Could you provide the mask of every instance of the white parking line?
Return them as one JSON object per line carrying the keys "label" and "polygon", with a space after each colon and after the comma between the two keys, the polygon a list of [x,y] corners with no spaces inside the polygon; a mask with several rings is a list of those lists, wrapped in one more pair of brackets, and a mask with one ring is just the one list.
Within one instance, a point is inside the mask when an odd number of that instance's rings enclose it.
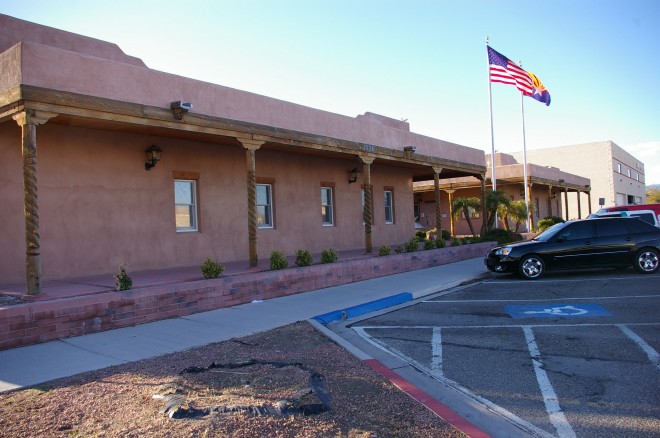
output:
{"label": "white parking line", "polygon": [[639,345],[639,347],[648,355],[649,359],[654,366],[660,370],[660,354],[651,346],[647,343],[640,337],[626,326],[621,324],[616,325],[632,340]]}
{"label": "white parking line", "polygon": [[442,361],[442,343],[441,330],[438,326],[433,328],[431,343],[432,351],[431,370],[435,372],[439,375],[443,375]]}
{"label": "white parking line", "polygon": [[[631,330],[628,326],[643,327],[660,326],[660,323],[597,324],[584,324],[490,325],[460,326],[357,326],[351,327],[359,336],[372,345],[383,351],[396,357],[416,368],[427,375],[451,387],[522,428],[527,430],[539,437],[549,438],[554,436],[498,405],[485,398],[473,393],[467,388],[443,375],[442,329],[477,329],[500,328],[521,328],[524,332],[537,380],[550,421],[557,431],[557,436],[561,438],[571,438],[576,436],[559,405],[558,398],[543,367],[539,350],[532,331],[533,328],[582,327],[618,327],[631,339],[638,344],[648,356],[653,365],[660,369],[660,354]],[[397,349],[393,348],[366,332],[366,330],[391,330],[394,329],[432,329],[432,337],[431,344],[432,356],[430,368],[409,357]]]}
{"label": "white parking line", "polygon": [[[431,329],[435,328],[446,329],[473,329],[496,328],[525,327],[539,328],[566,327],[607,327],[618,326],[618,324],[604,324],[588,323],[586,324],[523,324],[481,325],[470,325],[462,326],[458,325],[446,326],[429,325],[415,326],[357,326],[351,327],[355,330],[374,329]],[[626,323],[625,326],[658,326],[660,323]]]}
{"label": "white parking line", "polygon": [[529,352],[531,356],[535,374],[542,394],[545,406],[551,422],[554,426],[560,438],[572,438],[576,436],[560,407],[558,398],[544,369],[539,350],[531,327],[527,326],[522,327],[527,343]]}
{"label": "white parking line", "polygon": [[472,300],[468,299],[460,300],[425,300],[419,302],[421,303],[463,303],[496,302],[535,302],[558,301],[563,301],[576,300],[580,301],[603,300],[617,300],[615,299],[626,300],[636,298],[660,298],[660,295],[634,295],[632,296],[619,296],[611,297],[603,296],[599,297],[561,298],[533,299],[507,299],[485,300]]}
{"label": "white parking line", "polygon": [[[647,278],[640,276],[631,276],[629,277],[601,278],[589,278],[588,281],[599,281],[608,282],[618,280],[623,281],[642,280],[646,280]],[[543,283],[548,283],[571,282],[583,282],[587,280],[583,278],[581,279],[548,279],[534,280],[534,284]],[[493,279],[491,280],[485,280],[484,283],[511,284],[516,284],[520,285],[529,283],[519,280],[501,280]]]}
{"label": "white parking line", "polygon": [[387,353],[394,356],[407,363],[428,376],[450,387],[499,415],[512,423],[536,436],[543,438],[554,438],[554,435],[550,434],[544,430],[525,420],[485,398],[473,393],[468,389],[457,382],[447,378],[440,372],[435,372],[422,364],[409,357],[397,349],[385,345],[375,338],[366,333],[365,329],[378,328],[376,327],[353,327],[353,330],[361,337],[370,344]]}

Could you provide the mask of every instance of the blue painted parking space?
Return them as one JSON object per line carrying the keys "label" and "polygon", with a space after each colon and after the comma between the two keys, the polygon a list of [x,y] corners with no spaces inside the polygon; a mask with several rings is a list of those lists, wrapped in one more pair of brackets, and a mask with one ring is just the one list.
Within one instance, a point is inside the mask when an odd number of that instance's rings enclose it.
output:
{"label": "blue painted parking space", "polygon": [[509,305],[505,306],[505,311],[513,318],[564,318],[587,317],[592,317],[611,316],[611,313],[606,310],[601,306],[593,304],[536,304],[534,305]]}

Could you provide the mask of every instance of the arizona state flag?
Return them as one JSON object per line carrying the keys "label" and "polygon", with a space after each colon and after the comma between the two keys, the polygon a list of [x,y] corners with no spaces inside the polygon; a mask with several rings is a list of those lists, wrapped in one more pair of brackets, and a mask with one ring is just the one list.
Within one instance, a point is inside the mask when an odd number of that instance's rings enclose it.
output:
{"label": "arizona state flag", "polygon": [[526,71],[517,65],[508,58],[488,46],[488,54],[491,82],[503,83],[507,84],[514,85],[526,96],[530,96],[536,100],[549,105],[551,100],[549,92],[535,74]]}

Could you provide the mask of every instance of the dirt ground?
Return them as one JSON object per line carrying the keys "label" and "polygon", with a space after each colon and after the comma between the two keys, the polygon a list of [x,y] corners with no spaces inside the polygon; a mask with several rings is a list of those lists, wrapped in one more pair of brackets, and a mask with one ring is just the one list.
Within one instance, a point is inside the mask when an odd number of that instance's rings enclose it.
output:
{"label": "dirt ground", "polygon": [[[190,350],[57,380],[33,387],[0,395],[0,437],[6,437],[357,437],[464,437],[443,420],[396,388],[388,381],[305,322],[299,322],[278,329]],[[45,367],[49,358],[43,358]]]}

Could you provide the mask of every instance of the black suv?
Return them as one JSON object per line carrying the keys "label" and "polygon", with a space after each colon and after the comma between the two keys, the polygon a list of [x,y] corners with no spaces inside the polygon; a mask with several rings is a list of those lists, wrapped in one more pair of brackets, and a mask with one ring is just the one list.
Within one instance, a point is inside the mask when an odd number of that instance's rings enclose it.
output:
{"label": "black suv", "polygon": [[517,272],[525,279],[538,279],[548,270],[633,266],[639,273],[650,274],[658,270],[660,259],[660,229],[636,218],[626,217],[577,220],[556,224],[530,240],[499,246],[492,249],[485,258],[485,263],[488,269],[496,273]]}

